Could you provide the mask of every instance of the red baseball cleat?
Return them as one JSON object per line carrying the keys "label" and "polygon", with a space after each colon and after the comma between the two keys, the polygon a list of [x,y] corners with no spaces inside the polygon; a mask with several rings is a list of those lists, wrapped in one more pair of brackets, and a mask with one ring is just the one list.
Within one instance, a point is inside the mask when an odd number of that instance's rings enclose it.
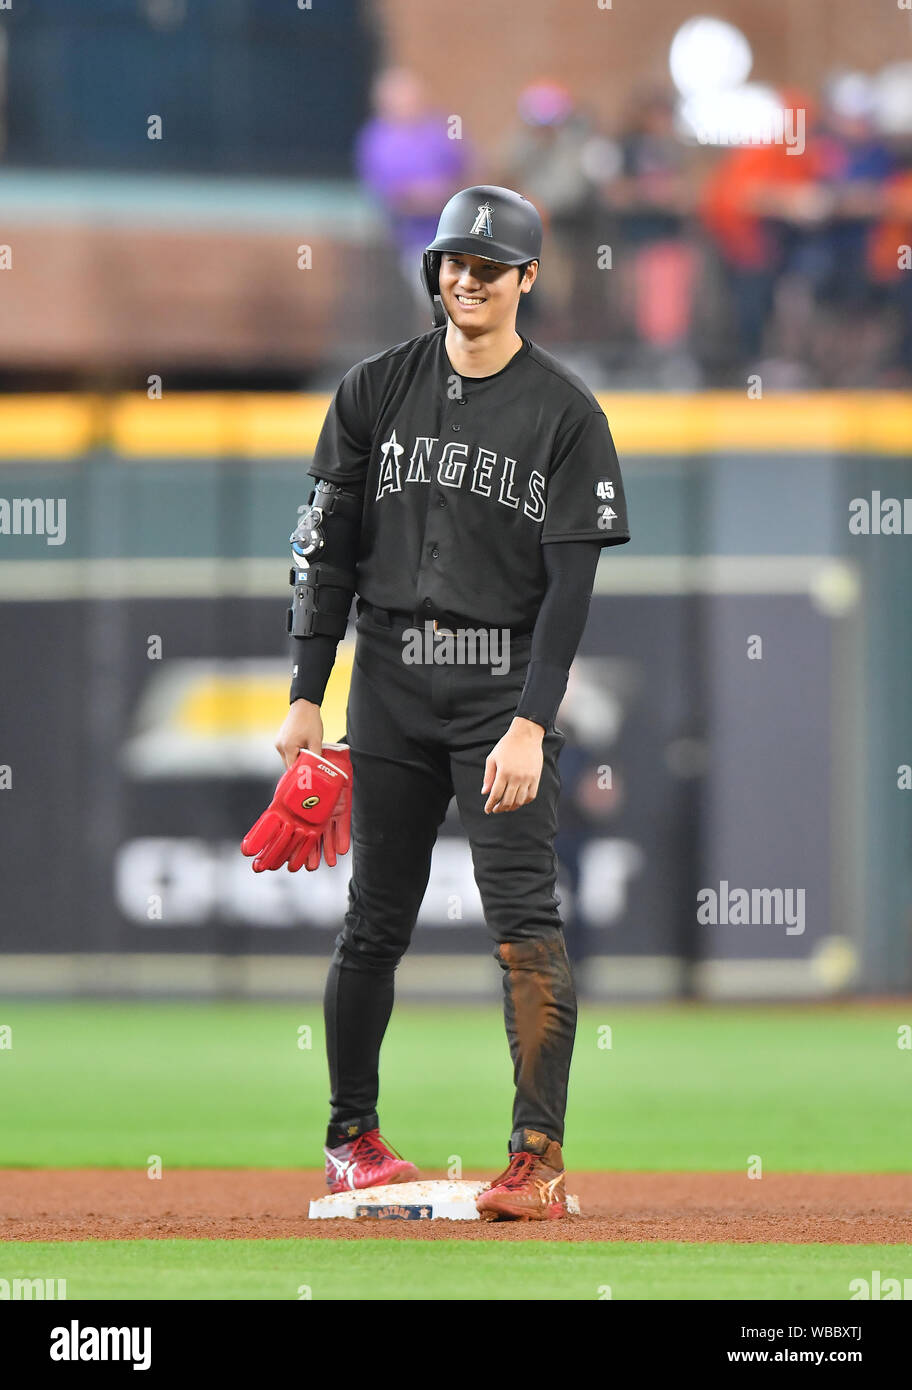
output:
{"label": "red baseball cleat", "polygon": [[410,1181],[419,1178],[419,1171],[415,1165],[403,1159],[384,1142],[377,1128],[363,1134],[343,1145],[333,1148],[324,1148],[326,1181],[331,1194]]}
{"label": "red baseball cleat", "polygon": [[477,1198],[476,1205],[482,1220],[544,1220],[564,1218],[568,1215],[564,1182],[565,1176],[561,1148],[557,1141],[551,1141],[541,1155],[526,1151],[511,1154],[508,1166]]}

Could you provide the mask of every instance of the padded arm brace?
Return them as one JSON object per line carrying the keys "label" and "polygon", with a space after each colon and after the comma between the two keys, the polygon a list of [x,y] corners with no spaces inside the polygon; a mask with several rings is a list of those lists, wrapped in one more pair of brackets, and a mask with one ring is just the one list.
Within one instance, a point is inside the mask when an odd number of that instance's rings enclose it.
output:
{"label": "padded arm brace", "polygon": [[363,495],[363,489],[351,484],[336,484],[319,480],[308,506],[291,537],[293,565],[290,575],[293,592],[292,607],[288,610],[287,627],[292,636],[305,638],[320,634],[338,639],[344,635],[355,587]]}

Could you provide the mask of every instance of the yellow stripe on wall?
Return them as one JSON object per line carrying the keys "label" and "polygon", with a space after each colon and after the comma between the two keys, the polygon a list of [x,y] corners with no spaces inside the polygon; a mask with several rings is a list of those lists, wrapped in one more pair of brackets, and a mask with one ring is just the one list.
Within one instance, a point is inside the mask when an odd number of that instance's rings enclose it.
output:
{"label": "yellow stripe on wall", "polygon": [[[311,456],[330,398],[329,394],[257,393],[175,393],[153,402],[140,392],[114,396],[26,395],[0,398],[0,461],[76,459],[96,447],[104,447],[125,460],[232,456],[251,460]],[[912,456],[912,396],[898,392],[788,394],[752,400],[736,392],[708,392],[704,394],[600,393],[599,400],[609,420],[620,456],[710,454],[724,451],[862,453]]]}
{"label": "yellow stripe on wall", "polygon": [[0,397],[0,458],[49,460],[77,456],[89,451],[106,427],[107,404],[101,397],[64,394],[25,395]]}
{"label": "yellow stripe on wall", "polygon": [[710,392],[694,395],[600,393],[599,400],[609,419],[619,453],[717,453],[723,451],[795,452],[820,451],[832,453],[912,454],[912,399],[907,393],[797,393],[755,400],[737,392]]}

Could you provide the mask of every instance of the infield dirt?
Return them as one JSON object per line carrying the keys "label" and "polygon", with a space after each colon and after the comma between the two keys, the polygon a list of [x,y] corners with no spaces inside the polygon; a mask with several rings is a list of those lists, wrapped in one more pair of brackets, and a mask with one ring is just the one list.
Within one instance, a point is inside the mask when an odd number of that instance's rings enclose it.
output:
{"label": "infield dirt", "polygon": [[[904,1174],[768,1174],[757,1180],[731,1173],[569,1173],[568,1189],[580,1197],[582,1216],[556,1222],[310,1221],[306,1216],[310,1199],[327,1193],[319,1170],[165,1169],[160,1180],[132,1170],[3,1170],[1,1174],[0,1240],[52,1240],[200,1238],[466,1239],[471,1240],[646,1241],[834,1243],[839,1244],[912,1243],[912,1176]],[[444,1173],[422,1172],[423,1177],[444,1177]],[[466,1172],[465,1178],[492,1176]]]}

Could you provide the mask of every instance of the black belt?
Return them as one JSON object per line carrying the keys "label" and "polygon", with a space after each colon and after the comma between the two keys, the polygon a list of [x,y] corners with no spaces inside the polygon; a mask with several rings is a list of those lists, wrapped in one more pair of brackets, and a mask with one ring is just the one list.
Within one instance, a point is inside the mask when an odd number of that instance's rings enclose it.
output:
{"label": "black belt", "polygon": [[[425,622],[433,623],[434,631],[453,632],[462,629],[496,628],[500,631],[506,625],[487,623],[437,609],[414,611],[386,609],[373,604],[363,598],[357,600],[357,611],[359,616],[364,613],[384,627],[401,626],[422,628]],[[511,637],[518,639],[531,635],[532,628],[510,628]]]}

